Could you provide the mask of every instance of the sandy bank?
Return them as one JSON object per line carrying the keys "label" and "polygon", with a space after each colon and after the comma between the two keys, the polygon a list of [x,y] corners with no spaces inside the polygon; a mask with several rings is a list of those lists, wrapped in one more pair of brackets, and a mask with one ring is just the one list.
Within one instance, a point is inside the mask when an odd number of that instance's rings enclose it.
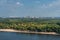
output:
{"label": "sandy bank", "polygon": [[54,32],[38,32],[26,31],[22,31],[10,29],[0,29],[0,32],[15,32],[26,33],[37,34],[47,34],[56,35],[60,35],[60,34],[58,34]]}

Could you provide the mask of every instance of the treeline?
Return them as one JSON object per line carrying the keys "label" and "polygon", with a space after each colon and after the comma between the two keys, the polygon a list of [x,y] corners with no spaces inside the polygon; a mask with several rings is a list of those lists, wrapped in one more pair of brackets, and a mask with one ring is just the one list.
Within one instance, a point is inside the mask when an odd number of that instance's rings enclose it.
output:
{"label": "treeline", "polygon": [[0,18],[0,29],[10,29],[23,30],[31,31],[42,32],[56,32],[60,33],[60,19],[58,18]]}

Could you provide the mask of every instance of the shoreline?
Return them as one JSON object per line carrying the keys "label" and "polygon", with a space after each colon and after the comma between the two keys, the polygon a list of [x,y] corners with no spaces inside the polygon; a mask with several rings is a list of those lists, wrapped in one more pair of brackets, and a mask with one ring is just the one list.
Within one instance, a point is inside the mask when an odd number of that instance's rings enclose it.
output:
{"label": "shoreline", "polygon": [[39,32],[27,31],[23,31],[11,29],[0,29],[0,32],[17,32],[21,33],[32,34],[43,34],[54,35],[60,35],[60,34],[59,34],[55,32]]}

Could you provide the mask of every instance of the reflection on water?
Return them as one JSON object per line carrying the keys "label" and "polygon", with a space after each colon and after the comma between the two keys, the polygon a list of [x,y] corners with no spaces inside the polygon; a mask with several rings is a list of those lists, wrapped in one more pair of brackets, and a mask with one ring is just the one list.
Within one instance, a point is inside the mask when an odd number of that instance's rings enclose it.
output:
{"label": "reflection on water", "polygon": [[52,35],[43,35],[33,34],[29,34],[17,33],[5,32],[0,32],[0,40],[60,40],[60,36]]}

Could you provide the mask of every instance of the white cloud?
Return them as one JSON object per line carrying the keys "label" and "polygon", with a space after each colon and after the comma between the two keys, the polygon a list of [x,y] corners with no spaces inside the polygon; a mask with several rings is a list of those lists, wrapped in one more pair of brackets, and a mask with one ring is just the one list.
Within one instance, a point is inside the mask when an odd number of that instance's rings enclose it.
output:
{"label": "white cloud", "polygon": [[17,5],[20,5],[20,2],[16,2]]}
{"label": "white cloud", "polygon": [[20,7],[24,5],[23,4],[19,2],[16,2],[16,6]]}
{"label": "white cloud", "polygon": [[60,0],[55,0],[57,1],[53,1],[53,2],[48,5],[52,7],[56,7],[60,6]]}
{"label": "white cloud", "polygon": [[[17,2],[15,4],[13,0],[0,0],[0,5],[13,5],[23,6],[23,3]],[[10,2],[10,3],[7,2],[11,1]],[[11,4],[11,3],[12,3],[13,4]]]}
{"label": "white cloud", "polygon": [[0,0],[0,5],[3,5],[7,3],[7,0]]}
{"label": "white cloud", "polygon": [[51,7],[54,5],[50,4],[47,6]]}
{"label": "white cloud", "polygon": [[[60,12],[60,0],[55,0],[57,1],[53,1],[50,3],[45,4],[43,3],[44,4],[39,3],[39,5],[33,7],[37,7],[33,9],[31,9],[33,10],[31,11],[37,15],[38,14],[40,14],[43,16],[53,16],[51,17],[55,16],[59,16]],[[37,13],[37,14],[36,14],[36,13]]]}
{"label": "white cloud", "polygon": [[42,4],[42,6],[40,3],[40,7],[43,8],[55,8],[59,7],[60,9],[60,0],[55,0],[57,1],[54,1],[50,3],[49,2],[46,6],[46,4]]}
{"label": "white cloud", "polygon": [[48,6],[44,4],[40,7],[43,8],[48,8]]}
{"label": "white cloud", "polygon": [[35,1],[35,3],[40,3],[40,1]]}

